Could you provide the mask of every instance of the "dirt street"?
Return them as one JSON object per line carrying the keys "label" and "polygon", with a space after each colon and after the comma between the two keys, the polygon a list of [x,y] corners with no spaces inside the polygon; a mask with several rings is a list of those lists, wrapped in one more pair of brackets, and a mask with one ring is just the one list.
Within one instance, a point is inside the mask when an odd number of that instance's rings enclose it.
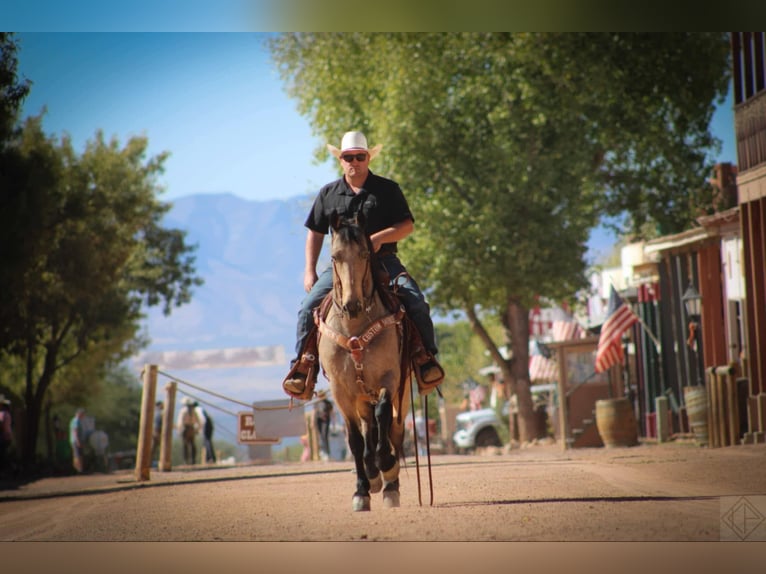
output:
{"label": "dirt street", "polygon": [[409,459],[401,477],[401,508],[383,509],[380,494],[373,496],[371,512],[352,513],[351,498],[355,481],[350,462],[270,464],[152,473],[151,480],[136,483],[131,472],[46,479],[0,491],[0,541],[566,541],[716,541],[732,537],[722,519],[722,506],[748,496],[757,504],[766,497],[766,444],[712,449],[698,447],[691,443],[644,444],[633,448],[561,450],[558,445],[536,446],[500,454],[432,456],[433,506],[429,505],[428,471],[421,457],[420,475],[422,506],[418,504],[418,480],[414,459]]}

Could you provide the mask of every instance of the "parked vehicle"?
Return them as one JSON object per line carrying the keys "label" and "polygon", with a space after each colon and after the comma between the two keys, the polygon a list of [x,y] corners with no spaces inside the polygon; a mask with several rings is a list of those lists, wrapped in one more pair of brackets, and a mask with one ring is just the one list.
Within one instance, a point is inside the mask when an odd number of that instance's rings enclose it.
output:
{"label": "parked vehicle", "polygon": [[[459,413],[456,417],[456,431],[453,436],[453,442],[460,451],[471,451],[477,448],[492,446],[503,446],[497,428],[501,423],[495,410],[491,408]],[[507,414],[507,402],[504,409]]]}
{"label": "parked vehicle", "polygon": [[[502,443],[498,429],[502,426],[507,427],[509,419],[510,406],[507,400],[502,407],[499,418],[494,408],[488,408],[472,411],[462,412],[456,415],[456,431],[453,435],[453,443],[459,452],[469,452],[479,448],[491,446],[500,447]],[[551,404],[556,388],[556,384],[541,384],[530,387],[536,408],[545,416],[545,404]]]}

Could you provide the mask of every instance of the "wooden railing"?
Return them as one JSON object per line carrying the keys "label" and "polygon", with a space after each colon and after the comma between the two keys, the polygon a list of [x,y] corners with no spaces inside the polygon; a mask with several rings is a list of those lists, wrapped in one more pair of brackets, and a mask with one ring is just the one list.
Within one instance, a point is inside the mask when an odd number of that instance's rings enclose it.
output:
{"label": "wooden railing", "polygon": [[736,370],[734,365],[725,365],[714,367],[710,367],[706,370],[707,374],[708,429],[709,447],[720,447],[737,445],[741,444],[740,419],[739,405],[737,389],[737,382],[735,376]]}

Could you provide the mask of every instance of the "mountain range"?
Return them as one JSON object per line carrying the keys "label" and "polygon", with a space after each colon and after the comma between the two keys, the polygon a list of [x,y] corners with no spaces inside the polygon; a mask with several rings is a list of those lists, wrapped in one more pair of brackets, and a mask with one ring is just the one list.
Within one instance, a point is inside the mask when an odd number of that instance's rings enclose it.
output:
{"label": "mountain range", "polygon": [[204,279],[204,284],[195,289],[191,302],[174,310],[168,318],[158,310],[152,310],[148,318],[148,334],[151,339],[151,349],[164,351],[278,345],[293,345],[298,306],[304,294],[302,285],[305,230],[303,224],[311,199],[299,197],[284,200],[258,201],[246,200],[230,194],[191,195],[176,200],[163,221],[166,226],[187,231],[187,243],[195,245],[197,274]]}

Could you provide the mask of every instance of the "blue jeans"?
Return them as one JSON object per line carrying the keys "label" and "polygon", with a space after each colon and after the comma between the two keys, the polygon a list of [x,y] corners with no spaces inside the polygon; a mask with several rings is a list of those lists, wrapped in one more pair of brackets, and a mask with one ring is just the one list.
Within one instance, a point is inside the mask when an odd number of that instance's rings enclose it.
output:
{"label": "blue jeans", "polygon": [[[435,342],[434,326],[430,316],[430,307],[415,280],[407,274],[397,281],[397,294],[404,307],[407,314],[413,322],[418,330],[424,346],[429,353],[436,355],[438,351]],[[326,295],[332,290],[332,267],[328,266],[319,276],[317,281],[302,302],[298,314],[298,320],[296,337],[297,341],[295,346],[296,358],[293,363],[299,358],[309,334],[314,327],[313,309],[321,304]],[[406,273],[406,269],[395,254],[387,254],[377,258],[387,272],[392,283],[402,273]]]}

